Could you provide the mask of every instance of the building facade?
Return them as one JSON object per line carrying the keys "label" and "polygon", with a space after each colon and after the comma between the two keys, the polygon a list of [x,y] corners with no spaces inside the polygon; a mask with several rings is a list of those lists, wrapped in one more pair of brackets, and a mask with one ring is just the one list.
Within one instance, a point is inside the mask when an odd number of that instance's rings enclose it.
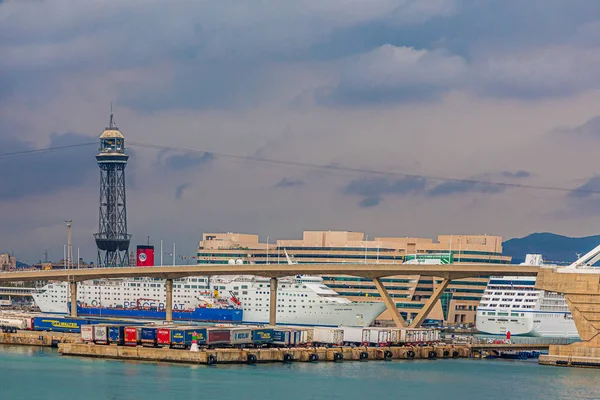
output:
{"label": "building facade", "polygon": [[[260,242],[258,235],[234,233],[205,233],[199,244],[196,261],[200,264],[226,264],[232,262],[254,264],[288,264],[287,257],[298,263],[446,263],[510,263],[511,258],[502,254],[502,238],[498,236],[482,235],[440,235],[437,239],[402,237],[376,237],[371,241],[363,232],[336,231],[305,231],[301,240],[277,240],[271,243]],[[443,321],[447,324],[470,324],[474,322],[477,307],[487,284],[488,277],[453,280],[427,318],[432,321]],[[416,275],[389,277],[382,280],[404,318],[410,320],[416,316],[442,279]],[[381,301],[380,296],[371,280],[352,276],[324,276],[324,283],[343,296],[355,301]],[[386,310],[378,319],[383,320],[392,319]]]}
{"label": "building facade", "polygon": [[0,256],[0,271],[12,271],[16,270],[16,258],[11,256],[9,253],[1,253]]}

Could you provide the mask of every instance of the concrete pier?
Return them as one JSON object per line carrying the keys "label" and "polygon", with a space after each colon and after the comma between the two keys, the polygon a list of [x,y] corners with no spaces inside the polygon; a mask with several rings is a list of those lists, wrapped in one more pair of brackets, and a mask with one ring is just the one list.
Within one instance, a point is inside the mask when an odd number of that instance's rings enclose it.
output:
{"label": "concrete pier", "polygon": [[246,364],[252,363],[250,355],[254,355],[254,360],[260,363],[294,361],[294,362],[353,361],[431,359],[446,359],[472,356],[469,348],[465,346],[451,346],[399,347],[340,347],[332,348],[318,347],[294,348],[234,349],[228,348],[196,351],[176,350],[164,348],[157,348],[99,345],[79,343],[62,343],[58,346],[60,354],[68,356],[80,356],[145,361],[186,363],[195,364],[229,363]]}
{"label": "concrete pier", "polygon": [[53,347],[57,347],[59,343],[76,343],[80,342],[80,334],[76,333],[46,332],[40,332],[20,331],[16,333],[0,333],[0,345],[15,345],[30,346]]}

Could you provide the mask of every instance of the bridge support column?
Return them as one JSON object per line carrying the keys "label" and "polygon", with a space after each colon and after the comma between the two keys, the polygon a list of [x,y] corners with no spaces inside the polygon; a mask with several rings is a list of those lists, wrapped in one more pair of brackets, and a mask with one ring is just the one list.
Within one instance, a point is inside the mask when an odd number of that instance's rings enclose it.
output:
{"label": "bridge support column", "polygon": [[166,279],[166,304],[165,308],[166,314],[165,321],[168,322],[172,322],[173,320],[172,314],[173,310],[173,279]]}
{"label": "bridge support column", "polygon": [[406,327],[407,325],[406,321],[403,319],[398,310],[395,303],[387,291],[380,279],[381,278],[374,278],[373,281],[379,293],[385,304],[387,309],[390,313],[393,320],[397,327]]}
{"label": "bridge support column", "polygon": [[270,303],[269,308],[270,312],[269,313],[269,323],[272,327],[276,325],[277,307],[277,297],[278,283],[278,279],[273,276],[270,280]]}
{"label": "bridge support column", "polygon": [[77,318],[76,317],[78,316],[77,309],[77,282],[69,282],[70,290],[70,300],[71,306],[70,311],[71,317]]}
{"label": "bridge support column", "polygon": [[411,328],[416,328],[420,326],[426,318],[433,307],[437,302],[450,282],[450,279],[445,278],[441,283],[434,291],[432,295],[428,301],[423,307],[415,318],[410,325]]}

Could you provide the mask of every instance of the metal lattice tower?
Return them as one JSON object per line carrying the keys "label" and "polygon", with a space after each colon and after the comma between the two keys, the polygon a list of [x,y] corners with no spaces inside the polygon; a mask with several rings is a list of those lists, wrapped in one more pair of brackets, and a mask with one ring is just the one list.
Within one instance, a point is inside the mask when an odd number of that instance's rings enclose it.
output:
{"label": "metal lattice tower", "polygon": [[125,169],[129,156],[125,154],[125,142],[124,137],[115,124],[111,106],[110,123],[100,137],[100,151],[96,158],[101,171],[100,178],[99,232],[94,235],[98,250],[98,267],[120,267],[129,265],[129,259],[128,252],[131,236],[127,231]]}

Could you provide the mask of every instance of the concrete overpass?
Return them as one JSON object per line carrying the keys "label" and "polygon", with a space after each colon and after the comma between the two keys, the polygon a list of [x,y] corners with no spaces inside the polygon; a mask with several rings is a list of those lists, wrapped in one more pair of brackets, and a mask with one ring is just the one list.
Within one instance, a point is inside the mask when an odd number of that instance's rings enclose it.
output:
{"label": "concrete overpass", "polygon": [[[348,275],[372,279],[379,293],[397,326],[403,327],[408,325],[400,314],[394,302],[381,281],[383,277],[406,275],[418,275],[444,278],[435,290],[430,298],[412,322],[411,327],[419,327],[451,281],[457,279],[484,276],[536,276],[541,267],[533,266],[498,264],[447,264],[443,265],[431,264],[310,264],[262,265],[254,264],[234,265],[227,264],[223,265],[207,265],[115,268],[75,269],[40,271],[8,272],[0,274],[0,282],[52,280],[70,282],[71,305],[77,302],[77,282],[96,279],[134,277],[146,277],[166,279],[166,321],[172,321],[172,304],[173,280],[190,276],[233,275],[253,275],[271,278],[270,321],[272,325],[276,325],[277,284],[280,277],[299,275]],[[71,307],[71,316],[77,316],[77,307]]]}

